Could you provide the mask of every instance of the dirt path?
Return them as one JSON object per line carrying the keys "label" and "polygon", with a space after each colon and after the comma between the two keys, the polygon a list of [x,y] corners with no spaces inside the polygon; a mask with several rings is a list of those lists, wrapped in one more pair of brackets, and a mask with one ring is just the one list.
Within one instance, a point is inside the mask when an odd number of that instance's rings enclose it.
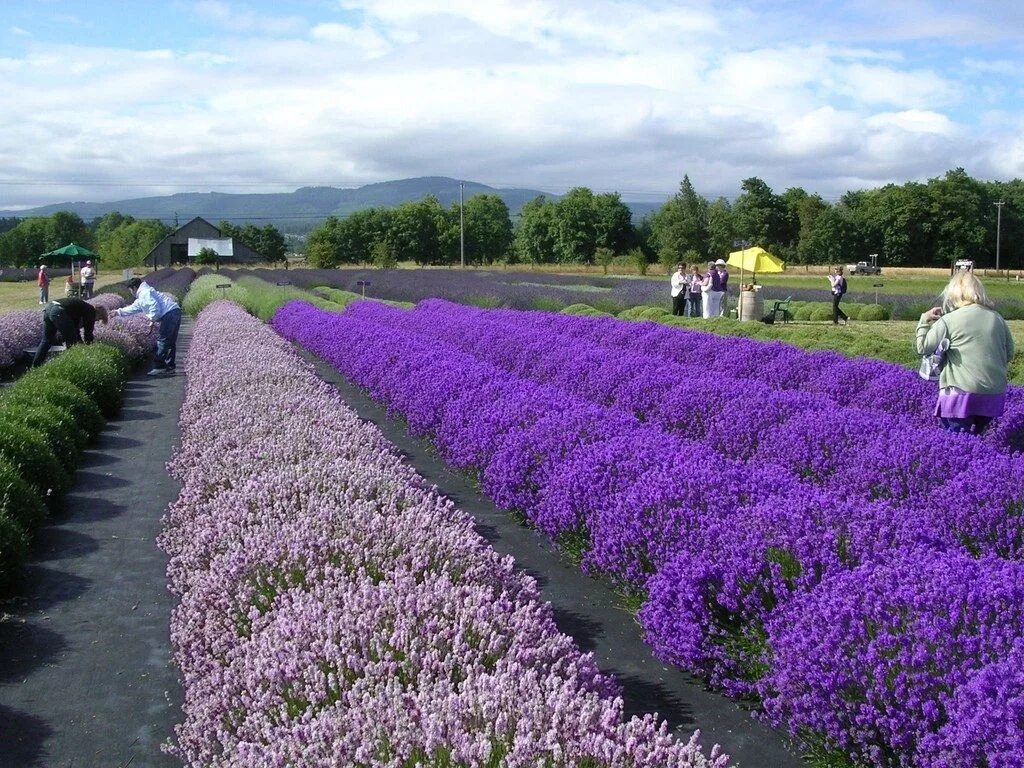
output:
{"label": "dirt path", "polygon": [[521,525],[482,496],[465,477],[449,470],[422,440],[410,438],[402,426],[387,419],[384,409],[327,364],[299,347],[299,352],[315,365],[320,376],[337,386],[345,401],[365,420],[374,423],[426,480],[476,520],[478,530],[500,553],[512,555],[521,569],[531,574],[540,584],[543,598],[552,604],[559,629],[575,638],[582,651],[593,652],[601,670],[614,674],[622,683],[627,715],[656,712],[686,738],[696,727],[702,731],[702,745],[720,743],[740,767],[801,768],[804,764],[787,747],[783,736],[756,721],[740,704],[705,689],[699,681],[681,671],[658,663],[642,640],[640,627],[622,607],[619,597],[603,582],[586,576],[562,556],[545,537]]}
{"label": "dirt path", "polygon": [[[0,766],[62,768],[172,766],[181,764],[159,751],[180,717],[181,693],[172,663],[168,631],[172,598],[166,589],[165,558],[155,545],[162,515],[179,490],[164,468],[178,439],[178,416],[183,397],[184,375],[158,379],[136,376],[126,387],[124,408],[87,451],[74,478],[74,488],[51,524],[39,530],[19,598],[0,604]],[[179,357],[185,358],[191,324],[184,324],[179,341]]]}

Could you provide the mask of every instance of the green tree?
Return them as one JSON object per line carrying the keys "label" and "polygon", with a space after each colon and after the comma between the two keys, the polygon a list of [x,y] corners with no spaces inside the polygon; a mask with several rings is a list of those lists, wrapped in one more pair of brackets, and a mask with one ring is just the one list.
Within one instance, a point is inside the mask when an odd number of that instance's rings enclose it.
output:
{"label": "green tree", "polygon": [[951,265],[958,259],[977,259],[988,265],[994,263],[994,258],[988,257],[995,251],[986,247],[988,240],[985,222],[993,218],[985,188],[982,184],[968,175],[962,167],[948,172],[943,178],[929,180],[928,187],[931,198],[931,217],[934,224],[934,252],[933,263],[937,265]]}
{"label": "green tree", "polygon": [[536,264],[553,263],[556,259],[556,248],[558,236],[556,206],[542,195],[523,205],[518,226],[515,230],[515,239],[514,246],[520,260],[527,263]]}
{"label": "green tree", "polygon": [[399,261],[412,261],[420,265],[448,263],[450,255],[444,245],[449,240],[448,233],[451,223],[436,197],[428,196],[418,201],[403,203],[394,209],[394,216],[386,238],[389,245]]}
{"label": "green tree", "polygon": [[732,211],[737,234],[743,239],[751,240],[753,244],[763,247],[771,251],[774,247],[788,244],[794,240],[793,232],[795,228],[790,216],[790,211],[783,199],[774,193],[764,181],[756,177],[751,177],[742,182],[743,193],[738,197]]}
{"label": "green tree", "polygon": [[59,211],[51,215],[48,224],[48,232],[47,236],[48,250],[52,250],[62,247],[71,243],[75,243],[87,248],[93,245],[92,232],[78,214],[66,211]]}
{"label": "green tree", "polygon": [[555,204],[555,219],[557,236],[555,250],[558,262],[570,264],[587,264],[593,262],[597,245],[598,227],[598,218],[593,192],[586,187],[578,187],[571,190]]}
{"label": "green tree", "polygon": [[724,197],[720,197],[708,206],[708,245],[707,256],[714,259],[725,258],[727,254],[733,250],[732,244],[737,238],[737,233],[730,203]]}
{"label": "green tree", "polygon": [[659,261],[677,263],[687,250],[695,250],[703,256],[708,256],[710,243],[709,226],[709,206],[707,200],[696,193],[687,175],[684,176],[677,194],[663,205],[652,217],[652,227],[653,243],[659,255]]}
{"label": "green tree", "polygon": [[628,206],[622,202],[619,193],[603,193],[593,196],[593,205],[595,216],[595,239],[596,247],[610,249],[617,254],[623,253],[636,244],[636,233],[632,221],[632,213]]}
{"label": "green tree", "polygon": [[823,264],[840,264],[855,260],[865,252],[863,233],[852,211],[844,206],[838,204],[823,211],[810,226],[807,236],[801,240],[800,247],[810,263]]}
{"label": "green tree", "polygon": [[124,269],[141,266],[144,262],[145,258],[152,250],[171,230],[159,220],[149,220],[137,221],[129,217],[123,217],[119,225],[111,230],[106,227],[98,228],[96,248],[102,258],[103,266],[110,269]]}
{"label": "green tree", "polygon": [[194,258],[194,263],[204,265],[217,264],[219,260],[219,255],[212,247],[202,247],[196,254]]}
{"label": "green tree", "polygon": [[[467,263],[478,264],[491,264],[496,261],[505,260],[514,240],[512,225],[507,204],[498,195],[482,194],[473,196],[466,201],[464,207],[465,241],[465,255]],[[453,212],[453,234],[458,235],[458,211],[457,206]]]}

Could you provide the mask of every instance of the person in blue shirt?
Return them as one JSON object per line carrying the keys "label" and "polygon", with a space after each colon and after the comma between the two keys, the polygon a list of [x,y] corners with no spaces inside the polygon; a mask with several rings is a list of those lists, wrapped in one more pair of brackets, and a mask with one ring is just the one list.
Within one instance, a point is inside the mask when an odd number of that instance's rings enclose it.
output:
{"label": "person in blue shirt", "polygon": [[136,300],[130,305],[113,311],[113,316],[129,316],[135,314],[144,314],[152,324],[158,326],[158,339],[153,368],[147,375],[157,375],[171,373],[175,371],[176,344],[182,316],[181,308],[171,295],[160,292],[139,278],[132,278],[126,285]]}

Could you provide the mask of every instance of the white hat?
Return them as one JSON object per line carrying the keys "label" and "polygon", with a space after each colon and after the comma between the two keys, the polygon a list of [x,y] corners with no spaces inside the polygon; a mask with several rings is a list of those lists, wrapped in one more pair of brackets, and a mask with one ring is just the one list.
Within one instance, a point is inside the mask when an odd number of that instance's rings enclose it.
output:
{"label": "white hat", "polygon": [[87,264],[85,265],[91,265],[91,260],[87,260],[85,263]]}
{"label": "white hat", "polygon": [[717,265],[721,265],[725,267],[726,263],[723,259],[719,258],[715,263]]}

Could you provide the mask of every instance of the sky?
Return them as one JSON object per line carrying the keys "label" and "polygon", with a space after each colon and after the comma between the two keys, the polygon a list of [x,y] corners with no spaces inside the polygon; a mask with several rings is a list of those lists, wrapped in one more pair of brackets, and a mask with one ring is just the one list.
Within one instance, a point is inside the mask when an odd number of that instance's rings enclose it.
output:
{"label": "sky", "polygon": [[0,209],[71,201],[99,202],[180,192],[288,192],[302,186],[349,186],[436,174],[503,187],[527,187],[560,194],[575,186],[620,193],[625,200],[661,201],[674,193],[685,173],[704,196],[736,198],[742,179],[757,175],[778,192],[794,185],[836,201],[845,191],[937,177],[958,166],[979,179],[1024,177],[1024,4],[1014,0],[803,0],[586,0],[273,0],[4,0],[0,29]]}

